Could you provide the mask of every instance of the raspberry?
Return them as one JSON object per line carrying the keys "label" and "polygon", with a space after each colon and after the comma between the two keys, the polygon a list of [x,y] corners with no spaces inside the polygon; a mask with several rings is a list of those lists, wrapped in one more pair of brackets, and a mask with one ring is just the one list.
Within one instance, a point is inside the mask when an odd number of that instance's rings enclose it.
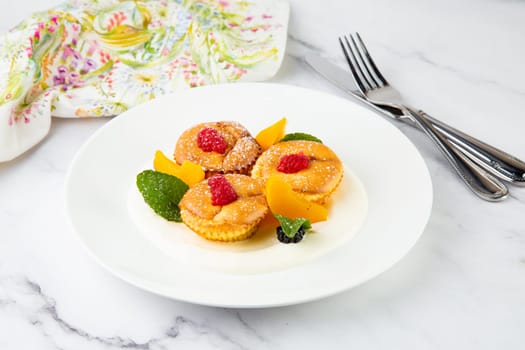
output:
{"label": "raspberry", "polygon": [[216,152],[222,154],[224,154],[226,150],[228,145],[224,138],[220,135],[218,131],[210,127],[206,127],[199,132],[197,136],[197,141],[199,148],[206,152]]}
{"label": "raspberry", "polygon": [[235,191],[231,185],[227,180],[224,175],[219,174],[211,177],[207,180],[212,196],[212,204],[219,206],[226,205],[236,200],[238,197]]}
{"label": "raspberry", "polygon": [[281,158],[277,167],[277,170],[281,172],[290,174],[291,173],[295,173],[301,170],[308,168],[309,164],[309,158],[301,152],[297,154],[286,155]]}

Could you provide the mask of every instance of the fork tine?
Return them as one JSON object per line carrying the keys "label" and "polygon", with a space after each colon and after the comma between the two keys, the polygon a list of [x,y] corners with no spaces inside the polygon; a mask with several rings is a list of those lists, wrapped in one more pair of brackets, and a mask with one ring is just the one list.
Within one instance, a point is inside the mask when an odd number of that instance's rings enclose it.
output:
{"label": "fork tine", "polygon": [[369,53],[369,52],[361,37],[357,31],[355,34],[357,38],[358,43],[359,41],[359,45],[364,54],[367,59],[368,64],[372,69],[376,75],[383,84],[384,85],[390,85],[387,81],[383,76]]}
{"label": "fork tine", "polygon": [[[378,85],[373,85],[366,75],[365,74],[361,66],[361,64],[356,55],[355,52],[358,52],[359,50],[357,46],[355,46],[355,42],[351,39],[354,44],[353,46],[348,40],[347,36],[343,36],[347,47],[353,60],[355,69],[356,69],[362,80],[363,84],[367,86],[367,90],[371,90],[375,89]],[[351,35],[350,33],[350,38],[352,38]]]}
{"label": "fork tine", "polygon": [[357,45],[356,41],[351,33],[350,35],[350,39],[353,45],[356,49],[359,60],[357,63],[360,68],[363,75],[364,75],[364,70],[360,67],[364,67],[368,75],[365,78],[369,83],[372,88],[374,88],[381,87],[381,83],[378,83],[374,76],[371,72],[368,65],[366,60],[361,51],[358,44]]}
{"label": "fork tine", "polygon": [[[353,53],[350,47],[349,46],[348,50],[340,36],[339,41],[339,42],[351,71],[353,77],[360,90],[363,94],[368,90],[364,85],[359,76],[354,65],[350,57],[351,54],[353,57]],[[343,36],[347,44],[349,44],[347,39]]]}

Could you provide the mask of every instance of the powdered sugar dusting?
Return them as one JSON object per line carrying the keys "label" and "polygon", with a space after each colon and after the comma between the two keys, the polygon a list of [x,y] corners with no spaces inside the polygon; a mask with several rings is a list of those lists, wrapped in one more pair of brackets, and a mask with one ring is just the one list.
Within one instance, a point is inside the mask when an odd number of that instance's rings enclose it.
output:
{"label": "powdered sugar dusting", "polygon": [[[175,159],[180,164],[185,160],[189,160],[202,166],[207,172],[216,173],[232,173],[234,172],[248,174],[260,153],[261,150],[259,145],[246,128],[239,123],[234,121],[223,121],[199,124],[187,130],[180,136],[175,149]],[[213,129],[225,141],[227,145],[222,153],[214,152],[207,152],[199,147],[198,136],[204,129]]]}

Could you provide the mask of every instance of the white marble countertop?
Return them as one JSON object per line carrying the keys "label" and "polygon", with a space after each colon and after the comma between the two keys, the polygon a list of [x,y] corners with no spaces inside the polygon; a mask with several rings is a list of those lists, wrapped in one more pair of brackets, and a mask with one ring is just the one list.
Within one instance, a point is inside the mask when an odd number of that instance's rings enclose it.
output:
{"label": "white marble countertop", "polygon": [[[92,261],[72,234],[64,213],[64,179],[70,162],[81,144],[107,121],[102,119],[64,120],[54,119],[49,137],[37,147],[13,162],[0,164],[0,350],[47,349],[319,349],[524,349],[525,342],[525,188],[511,187],[511,197],[501,203],[486,203],[468,192],[441,156],[422,134],[407,127],[401,128],[420,150],[431,172],[435,194],[433,212],[424,234],[412,251],[389,271],[362,286],[327,299],[295,306],[255,310],[239,310],[204,307],[170,300],[139,290],[112,276]],[[338,35],[352,31],[360,31],[387,76],[411,101],[440,119],[524,159],[525,91],[522,81],[524,77],[525,2],[496,0],[360,1],[318,1],[292,0],[287,53],[281,69],[273,81],[318,89],[341,96],[345,96],[298,60],[305,52],[318,51],[344,66],[337,40]],[[0,31],[4,32],[33,11],[44,9],[59,2],[51,0],[17,0],[0,12]]]}

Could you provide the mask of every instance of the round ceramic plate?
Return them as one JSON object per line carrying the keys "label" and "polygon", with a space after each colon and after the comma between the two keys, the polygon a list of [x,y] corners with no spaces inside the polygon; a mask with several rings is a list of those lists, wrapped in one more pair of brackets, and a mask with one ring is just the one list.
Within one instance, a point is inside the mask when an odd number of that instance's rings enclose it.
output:
{"label": "round ceramic plate", "polygon": [[[120,278],[140,288],[175,299],[200,304],[229,307],[266,307],[294,304],[326,297],[359,285],[388,269],[407,253],[422,233],[430,215],[432,200],[432,185],[425,163],[412,143],[392,125],[369,111],[346,100],[315,91],[290,86],[264,83],[238,84],[210,86],[182,91],[136,107],[109,122],[87,141],[73,160],[66,183],[66,208],[74,231],[88,251],[101,265]],[[304,245],[304,251],[315,252],[308,255],[301,251],[302,244],[288,246],[284,250],[274,243],[236,252],[236,248],[216,249],[210,244],[199,245],[192,239],[180,241],[160,238],[155,224],[150,231],[144,220],[136,221],[135,213],[146,213],[149,208],[130,205],[133,201],[133,184],[136,176],[152,159],[156,148],[169,154],[182,131],[198,123],[208,121],[232,120],[240,122],[254,133],[284,116],[288,119],[287,131],[301,131],[314,134],[338,154],[348,170],[346,180],[332,204],[334,215],[327,227],[320,226],[311,237],[324,237],[324,249],[316,251],[314,244]],[[218,261],[217,268],[202,262],[206,250]],[[255,268],[232,269],[232,262],[242,264],[250,260]],[[270,268],[261,268],[261,260],[277,257]],[[166,230],[190,236],[191,232],[179,232],[175,226]],[[181,250],[179,243],[195,249]],[[287,249],[293,263],[284,258]],[[333,242],[326,240],[331,235],[335,237]]]}

